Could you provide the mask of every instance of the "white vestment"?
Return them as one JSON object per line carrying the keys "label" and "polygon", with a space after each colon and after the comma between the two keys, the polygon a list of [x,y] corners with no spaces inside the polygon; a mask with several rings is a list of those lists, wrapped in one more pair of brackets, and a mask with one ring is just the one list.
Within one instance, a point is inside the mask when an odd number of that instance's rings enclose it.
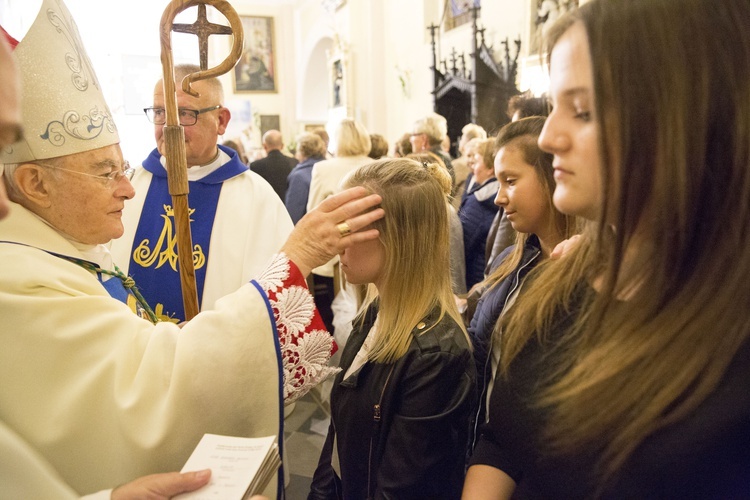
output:
{"label": "white vestment", "polygon": [[[211,235],[211,242],[201,305],[201,310],[213,309],[218,299],[234,291],[260,273],[268,263],[272,255],[278,252],[293,229],[293,223],[283,203],[270,185],[256,173],[248,171],[223,182]],[[124,233],[122,237],[112,241],[111,248],[114,261],[124,273],[128,273],[134,237],[142,214],[143,206],[153,175],[145,169],[138,168],[132,182],[136,192],[135,197],[125,203],[123,214]],[[194,167],[188,170],[189,180],[197,179],[204,175]],[[153,309],[158,306],[147,297]],[[226,154],[221,152],[220,156],[227,160]],[[198,168],[204,170],[212,166]]]}
{"label": "white vestment", "polygon": [[[324,366],[328,356],[319,357],[325,339],[331,340],[327,332],[313,331],[301,340],[300,330],[309,326],[289,304],[304,302],[303,312],[312,313],[312,297],[307,293],[299,271],[281,256],[259,278],[216,302],[214,310],[200,313],[182,328],[168,321],[153,324],[135,315],[127,305],[111,297],[93,272],[60,257],[85,258],[72,243],[38,217],[13,202],[10,215],[0,223],[0,346],[0,421],[59,472],[60,477],[80,495],[116,486],[147,474],[179,470],[204,433],[254,437],[279,434],[282,417],[282,372],[290,369],[288,359],[296,358],[307,378],[298,381],[306,390],[331,372]],[[291,330],[300,338],[291,346],[283,346]],[[298,286],[285,287],[292,273],[299,275]],[[276,483],[272,481],[265,494],[275,498]],[[319,364],[305,362],[308,352]]]}
{"label": "white vestment", "polygon": [[4,457],[0,462],[0,498],[7,499],[40,500],[109,500],[111,496],[111,490],[104,490],[82,498],[69,487],[43,457],[0,421],[0,457]]}

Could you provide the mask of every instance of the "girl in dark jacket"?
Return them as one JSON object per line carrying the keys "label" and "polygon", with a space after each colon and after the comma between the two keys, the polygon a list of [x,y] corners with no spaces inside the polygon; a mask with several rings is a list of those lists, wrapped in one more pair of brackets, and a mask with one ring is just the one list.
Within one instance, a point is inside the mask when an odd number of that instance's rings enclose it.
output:
{"label": "girl in dark jacket", "polygon": [[310,499],[421,498],[459,498],[463,482],[464,452],[475,373],[469,340],[456,307],[451,288],[448,257],[449,253],[447,198],[451,188],[451,180],[447,171],[436,164],[424,164],[408,159],[379,161],[360,168],[347,180],[347,186],[363,186],[383,196],[384,218],[373,225],[381,232],[379,240],[353,245],[341,254],[341,266],[348,283],[369,286],[362,308],[342,354],[341,371],[337,376],[331,394],[331,426],[311,485]]}
{"label": "girl in dark jacket", "polygon": [[487,421],[486,409],[499,355],[499,342],[493,342],[493,338],[501,333],[497,325],[502,312],[514,302],[521,288],[526,274],[547,258],[557,244],[574,234],[576,227],[575,218],[561,214],[553,205],[552,195],[555,186],[551,155],[540,150],[537,141],[545,122],[544,117],[529,117],[510,123],[501,129],[496,140],[495,173],[500,187],[494,203],[503,208],[517,235],[517,242],[498,257],[494,270],[484,283],[485,293],[478,304],[469,331],[474,350],[474,355],[478,377],[478,398],[473,416],[472,433],[469,454],[475,445],[479,427]]}

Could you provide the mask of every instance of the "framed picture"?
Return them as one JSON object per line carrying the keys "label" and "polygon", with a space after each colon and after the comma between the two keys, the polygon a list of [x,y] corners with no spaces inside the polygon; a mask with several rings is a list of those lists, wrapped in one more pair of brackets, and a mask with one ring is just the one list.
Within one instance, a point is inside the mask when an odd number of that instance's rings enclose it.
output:
{"label": "framed picture", "polygon": [[473,7],[481,8],[481,0],[475,0],[471,1],[467,0],[451,0],[449,5],[445,5],[446,12],[444,14],[446,19],[445,26],[446,31],[457,27],[472,21],[472,14],[470,9]]}
{"label": "framed picture", "polygon": [[542,42],[547,32],[559,17],[565,13],[578,7],[580,0],[531,0],[531,22],[529,42],[527,46],[531,55],[540,53]]}
{"label": "framed picture", "polygon": [[265,134],[268,130],[280,130],[280,115],[260,115],[260,124],[261,136]]}
{"label": "framed picture", "polygon": [[244,46],[240,59],[234,69],[234,92],[277,92],[276,68],[273,18],[256,16],[240,16],[244,31]]}

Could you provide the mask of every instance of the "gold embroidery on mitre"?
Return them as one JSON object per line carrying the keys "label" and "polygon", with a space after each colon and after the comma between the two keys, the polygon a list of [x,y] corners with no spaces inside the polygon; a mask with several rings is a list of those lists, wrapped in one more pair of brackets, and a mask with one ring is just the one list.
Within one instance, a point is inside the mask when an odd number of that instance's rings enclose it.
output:
{"label": "gold embroidery on mitre", "polygon": [[[177,248],[177,238],[174,230],[173,221],[174,215],[173,208],[169,205],[163,205],[165,213],[161,215],[164,221],[164,225],[157,241],[153,248],[149,247],[150,239],[143,239],[133,252],[133,261],[145,268],[154,266],[158,269],[168,262],[173,271],[177,272],[177,261],[178,257]],[[201,268],[205,265],[206,259],[204,254],[200,245],[196,244],[193,248],[192,258],[194,267],[196,270]],[[193,214],[196,209],[189,209],[189,215]],[[193,222],[192,218],[189,222]]]}

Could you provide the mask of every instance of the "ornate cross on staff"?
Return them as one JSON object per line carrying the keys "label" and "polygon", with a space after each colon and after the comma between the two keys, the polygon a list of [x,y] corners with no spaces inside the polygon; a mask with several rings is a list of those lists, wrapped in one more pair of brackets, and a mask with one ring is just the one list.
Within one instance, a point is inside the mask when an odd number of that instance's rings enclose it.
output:
{"label": "ornate cross on staff", "polygon": [[[174,75],[174,67],[171,43],[171,32],[175,31],[196,34],[199,38],[200,48],[201,71],[186,76],[182,81],[182,90],[187,94],[195,97],[199,95],[191,87],[191,83],[223,74],[231,70],[240,58],[243,46],[244,35],[240,19],[236,12],[226,0],[172,0],[165,10],[160,23],[161,57],[162,62],[166,117],[164,132],[169,193],[172,197],[175,223],[179,269],[186,321],[195,316],[199,311],[189,216],[187,166],[184,131],[179,121]],[[231,52],[218,66],[207,70],[208,37],[212,34],[234,34]],[[174,18],[182,11],[198,5],[200,15],[193,25],[173,25]],[[210,5],[220,11],[230,23],[231,28],[207,22],[205,5]]]}
{"label": "ornate cross on staff", "polygon": [[208,37],[213,34],[219,34],[232,35],[232,29],[230,27],[209,22],[207,18],[207,11],[205,3],[198,6],[198,15],[194,24],[173,24],[172,31],[177,32],[193,34],[199,37],[200,66],[201,70],[207,70],[208,48]]}

